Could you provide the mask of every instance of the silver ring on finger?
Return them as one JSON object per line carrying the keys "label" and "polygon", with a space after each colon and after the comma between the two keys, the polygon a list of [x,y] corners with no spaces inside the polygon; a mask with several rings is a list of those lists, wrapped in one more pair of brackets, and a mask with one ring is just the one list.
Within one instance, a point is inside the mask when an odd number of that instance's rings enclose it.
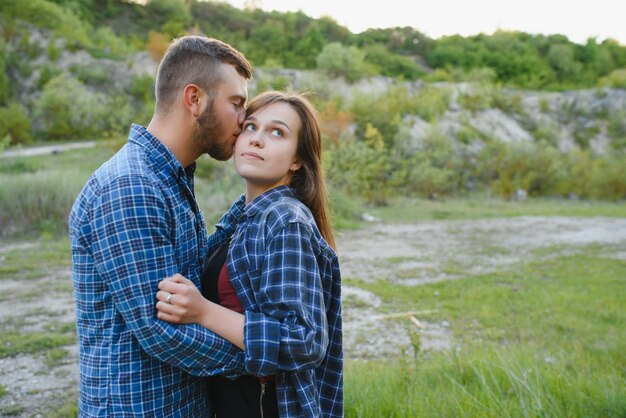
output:
{"label": "silver ring on finger", "polygon": [[171,302],[172,294],[170,293],[168,293],[168,295],[165,300],[165,303],[170,304]]}

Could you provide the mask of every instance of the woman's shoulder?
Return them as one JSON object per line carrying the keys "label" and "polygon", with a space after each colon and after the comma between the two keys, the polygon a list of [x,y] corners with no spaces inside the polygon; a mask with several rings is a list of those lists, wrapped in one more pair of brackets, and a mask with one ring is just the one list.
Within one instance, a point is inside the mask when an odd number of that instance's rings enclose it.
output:
{"label": "woman's shoulder", "polygon": [[261,215],[260,222],[265,223],[270,230],[274,230],[283,228],[292,223],[299,223],[309,227],[314,220],[313,215],[307,206],[295,197],[287,196],[282,196],[273,202],[265,209]]}

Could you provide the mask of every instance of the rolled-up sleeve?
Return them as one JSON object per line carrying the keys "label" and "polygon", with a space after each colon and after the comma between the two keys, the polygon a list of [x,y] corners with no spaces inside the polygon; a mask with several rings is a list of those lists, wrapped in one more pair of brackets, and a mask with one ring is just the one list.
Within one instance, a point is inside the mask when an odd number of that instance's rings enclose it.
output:
{"label": "rolled-up sleeve", "polygon": [[299,222],[291,222],[269,239],[260,274],[259,288],[256,293],[259,311],[246,311],[244,328],[245,366],[247,372],[256,375],[270,375],[280,371],[298,371],[316,368],[324,358],[328,342],[328,327],[324,302],[320,273],[311,242],[312,231],[309,226]]}
{"label": "rolled-up sleeve", "polygon": [[91,249],[97,271],[108,282],[115,308],[146,353],[161,360],[195,375],[210,375],[243,369],[243,354],[240,350],[224,339],[197,325],[174,325],[157,319],[155,307],[158,282],[164,278],[180,272],[176,262],[176,255],[171,236],[172,220],[162,193],[151,182],[138,176],[121,177],[103,191],[92,207],[91,234],[93,239]]}

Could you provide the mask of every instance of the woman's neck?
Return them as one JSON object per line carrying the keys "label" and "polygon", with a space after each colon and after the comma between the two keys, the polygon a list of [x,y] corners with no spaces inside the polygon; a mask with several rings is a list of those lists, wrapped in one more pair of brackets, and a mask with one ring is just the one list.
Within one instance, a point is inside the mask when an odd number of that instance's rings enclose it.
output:
{"label": "woman's neck", "polygon": [[246,181],[246,205],[250,204],[253,201],[258,197],[264,193],[275,188],[286,185],[288,185],[284,182],[280,182],[275,184],[269,185],[266,184],[262,185],[256,184]]}

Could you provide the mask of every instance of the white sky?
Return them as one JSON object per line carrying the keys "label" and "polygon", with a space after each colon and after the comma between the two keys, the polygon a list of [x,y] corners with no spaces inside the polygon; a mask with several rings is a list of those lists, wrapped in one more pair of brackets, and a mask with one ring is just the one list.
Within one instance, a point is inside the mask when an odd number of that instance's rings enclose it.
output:
{"label": "white sky", "polygon": [[247,2],[258,4],[263,10],[294,11],[300,10],[311,17],[318,18],[323,15],[330,16],[340,24],[347,27],[354,33],[359,33],[368,28],[386,28],[396,26],[411,26],[432,38],[455,34],[466,36],[482,33],[490,34],[498,29],[515,30],[536,34],[564,34],[573,42],[584,43],[590,37],[596,37],[599,43],[607,38],[615,39],[622,45],[626,45],[626,0],[416,0],[227,0],[233,5],[241,8]]}

